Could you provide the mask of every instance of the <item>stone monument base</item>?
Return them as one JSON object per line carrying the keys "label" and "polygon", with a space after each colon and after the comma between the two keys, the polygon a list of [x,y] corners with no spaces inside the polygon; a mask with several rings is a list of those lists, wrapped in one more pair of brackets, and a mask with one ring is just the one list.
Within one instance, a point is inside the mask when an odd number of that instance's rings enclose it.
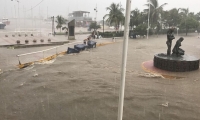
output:
{"label": "stone monument base", "polygon": [[182,55],[184,56],[178,56],[172,55],[168,56],[168,55],[163,53],[159,53],[159,54],[154,55],[154,66],[157,68],[164,70],[175,72],[182,72],[191,71],[199,69],[199,59],[196,58],[192,56]]}
{"label": "stone monument base", "polygon": [[75,40],[75,36],[70,36],[69,35],[68,40]]}

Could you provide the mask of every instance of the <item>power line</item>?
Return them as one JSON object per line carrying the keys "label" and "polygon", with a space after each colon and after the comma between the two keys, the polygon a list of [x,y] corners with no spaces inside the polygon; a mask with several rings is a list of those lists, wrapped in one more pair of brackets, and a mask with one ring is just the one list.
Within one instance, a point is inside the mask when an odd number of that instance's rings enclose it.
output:
{"label": "power line", "polygon": [[44,0],[43,0],[36,5],[30,9],[24,12],[30,11],[42,3]]}

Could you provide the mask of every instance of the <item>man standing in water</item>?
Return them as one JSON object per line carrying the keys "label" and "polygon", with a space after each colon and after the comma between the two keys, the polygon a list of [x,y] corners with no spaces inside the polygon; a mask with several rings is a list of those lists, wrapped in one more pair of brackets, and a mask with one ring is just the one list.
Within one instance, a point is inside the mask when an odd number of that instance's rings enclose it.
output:
{"label": "man standing in water", "polygon": [[173,32],[174,32],[174,28],[173,27],[171,28],[167,31],[167,39],[166,43],[168,48],[167,50],[167,54],[168,56],[171,55],[171,50],[172,40],[175,39]]}

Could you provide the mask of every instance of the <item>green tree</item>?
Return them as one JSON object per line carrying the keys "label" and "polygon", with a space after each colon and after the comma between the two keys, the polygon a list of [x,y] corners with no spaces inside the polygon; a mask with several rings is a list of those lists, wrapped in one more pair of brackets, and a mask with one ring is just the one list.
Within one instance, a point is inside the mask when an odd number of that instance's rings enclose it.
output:
{"label": "green tree", "polygon": [[195,15],[197,20],[200,21],[200,12],[199,12]]}
{"label": "green tree", "polygon": [[168,10],[170,11],[165,11],[163,15],[162,15],[165,21],[168,25],[169,27],[172,26],[178,26],[180,24],[181,18],[180,14],[179,13],[180,9],[172,8],[174,9]]}
{"label": "green tree", "polygon": [[89,29],[94,29],[94,31],[95,31],[100,28],[101,28],[99,24],[98,26],[96,22],[94,22],[90,24]]}
{"label": "green tree", "polygon": [[150,21],[152,26],[154,27],[158,26],[156,25],[161,23],[158,22],[161,20],[161,16],[160,16],[163,11],[163,7],[166,5],[168,4],[166,3],[165,3],[159,6],[158,0],[148,0],[148,4],[144,4],[147,6],[148,6],[148,9],[143,10],[148,13],[149,12],[149,3],[150,5]]}
{"label": "green tree", "polygon": [[179,14],[182,16],[186,18],[187,16],[188,18],[189,13],[189,9],[187,8],[180,8],[181,13]]}
{"label": "green tree", "polygon": [[197,28],[198,36],[200,32],[200,31],[200,22]]}
{"label": "green tree", "polygon": [[103,17],[108,17],[106,21],[110,23],[110,24],[114,24],[115,28],[118,29],[121,21],[122,24],[124,21],[124,14],[123,13],[124,9],[122,8],[121,7],[119,4],[112,3],[109,7],[106,7],[106,10],[109,10],[109,14],[107,14]]}
{"label": "green tree", "polygon": [[56,28],[61,30],[59,31],[61,32],[62,25],[65,24],[66,24],[66,19],[64,18],[60,15],[59,14],[56,18],[56,22],[57,24]]}
{"label": "green tree", "polygon": [[132,30],[135,25],[137,27],[139,25],[145,23],[143,22],[147,22],[147,14],[144,14],[144,12],[141,12],[137,9],[131,11],[130,22],[130,26]]}
{"label": "green tree", "polygon": [[146,24],[140,24],[136,27],[135,32],[140,35],[145,35],[147,32],[148,25]]}
{"label": "green tree", "polygon": [[181,15],[182,16],[182,20],[180,26],[182,29],[185,29],[186,36],[187,36],[189,29],[193,28],[197,28],[199,24],[199,23],[196,18],[193,12],[189,12],[189,9],[187,8],[188,9],[184,8],[179,9],[181,10],[180,16]]}
{"label": "green tree", "polygon": [[187,36],[189,29],[193,28],[197,28],[199,26],[199,22],[195,19],[191,17],[186,17],[184,20],[183,18],[180,24],[180,28],[185,29],[186,35]]}

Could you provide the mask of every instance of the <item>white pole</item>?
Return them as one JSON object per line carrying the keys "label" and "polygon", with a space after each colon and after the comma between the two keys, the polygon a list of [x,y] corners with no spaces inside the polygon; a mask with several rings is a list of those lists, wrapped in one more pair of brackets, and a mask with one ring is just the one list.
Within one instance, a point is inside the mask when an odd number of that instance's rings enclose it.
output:
{"label": "white pole", "polygon": [[125,24],[124,38],[123,45],[122,61],[121,72],[121,79],[120,90],[119,99],[118,114],[118,120],[122,120],[123,114],[124,97],[125,83],[126,70],[127,54],[128,47],[129,31],[129,26],[130,18],[131,2],[133,0],[127,0],[126,5],[126,9]]}
{"label": "white pole", "polygon": [[18,14],[19,24],[18,22],[19,28],[19,34],[20,32],[20,20],[19,7],[19,1],[17,1],[18,3]]}
{"label": "white pole", "polygon": [[48,19],[48,5],[47,7],[47,21]]}
{"label": "white pole", "polygon": [[147,35],[147,40],[149,36],[149,25],[150,13],[150,0],[149,3],[149,9],[148,18],[148,22]]}
{"label": "white pole", "polygon": [[16,26],[15,33],[17,31],[17,27],[18,21],[16,11],[16,6],[14,4],[15,14]]}
{"label": "white pole", "polygon": [[32,32],[31,32],[33,35],[33,10],[31,5],[31,14],[32,26]]}
{"label": "white pole", "polygon": [[24,13],[23,11],[24,15],[24,27],[23,25],[24,29],[26,25],[25,24],[25,9],[23,5],[23,9]]}

